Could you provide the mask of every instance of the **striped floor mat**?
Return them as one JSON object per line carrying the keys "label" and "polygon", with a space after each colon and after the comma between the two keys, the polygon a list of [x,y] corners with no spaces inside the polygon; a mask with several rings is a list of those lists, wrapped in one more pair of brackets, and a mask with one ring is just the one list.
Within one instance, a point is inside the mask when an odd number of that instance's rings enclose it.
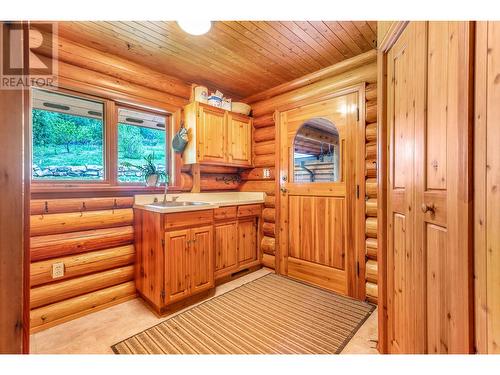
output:
{"label": "striped floor mat", "polygon": [[339,353],[374,309],[372,305],[313,287],[273,274],[265,276],[205,302],[112,346],[113,351],[118,354],[330,354]]}

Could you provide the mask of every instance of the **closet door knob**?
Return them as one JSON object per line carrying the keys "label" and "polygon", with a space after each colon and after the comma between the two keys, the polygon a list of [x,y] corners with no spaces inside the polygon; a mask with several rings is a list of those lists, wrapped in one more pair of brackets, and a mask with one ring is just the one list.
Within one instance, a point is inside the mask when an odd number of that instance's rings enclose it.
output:
{"label": "closet door knob", "polygon": [[431,212],[433,215],[435,212],[435,207],[433,203],[429,204],[423,203],[421,207],[423,213]]}

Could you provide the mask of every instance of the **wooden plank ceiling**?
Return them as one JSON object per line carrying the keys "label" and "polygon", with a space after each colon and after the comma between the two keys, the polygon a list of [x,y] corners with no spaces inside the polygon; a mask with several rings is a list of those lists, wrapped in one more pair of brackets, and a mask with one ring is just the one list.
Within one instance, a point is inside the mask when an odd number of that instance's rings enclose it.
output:
{"label": "wooden plank ceiling", "polygon": [[210,90],[218,89],[234,99],[243,98],[297,78],[374,48],[376,41],[376,22],[372,21],[285,21],[281,22],[275,21],[219,21],[213,22],[212,28],[207,34],[200,36],[192,36],[183,32],[174,21],[156,22],[59,22],[59,35],[63,38],[125,58],[155,70],[181,79],[188,83],[196,83],[208,86]]}

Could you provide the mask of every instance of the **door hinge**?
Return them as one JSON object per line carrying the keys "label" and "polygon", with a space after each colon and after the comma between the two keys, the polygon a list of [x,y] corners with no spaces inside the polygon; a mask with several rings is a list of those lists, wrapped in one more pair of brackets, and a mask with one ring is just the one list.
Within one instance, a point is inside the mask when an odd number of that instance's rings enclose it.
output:
{"label": "door hinge", "polygon": [[360,194],[360,187],[358,183],[356,186],[356,196],[359,200]]}
{"label": "door hinge", "polygon": [[164,302],[166,295],[166,294],[165,290],[162,290],[160,293],[161,298]]}
{"label": "door hinge", "polygon": [[356,263],[356,273],[358,277],[360,274],[360,265],[358,260]]}
{"label": "door hinge", "polygon": [[161,240],[162,248],[165,249],[165,240],[163,239]]}
{"label": "door hinge", "polygon": [[358,106],[357,108],[357,121],[361,120],[360,119],[360,111]]}

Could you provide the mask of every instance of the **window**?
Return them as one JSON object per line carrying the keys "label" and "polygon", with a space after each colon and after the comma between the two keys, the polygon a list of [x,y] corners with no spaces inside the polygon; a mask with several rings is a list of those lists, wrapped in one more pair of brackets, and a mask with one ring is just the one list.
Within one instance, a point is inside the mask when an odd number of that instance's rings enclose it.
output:
{"label": "window", "polygon": [[139,167],[143,166],[146,162],[145,158],[152,157],[154,163],[158,168],[159,171],[165,171],[168,157],[166,150],[166,117],[158,114],[128,109],[126,108],[119,108],[118,113],[118,181],[122,183],[131,182],[139,182],[144,183],[145,179],[142,175]]}
{"label": "window", "polygon": [[335,125],[327,119],[321,118],[314,118],[303,123],[297,132],[294,141],[294,182],[298,183],[321,182],[336,182],[340,181],[340,151],[339,132]]}
{"label": "window", "polygon": [[79,97],[43,90],[33,89],[32,118],[32,160],[33,164],[32,175],[33,180],[103,180],[105,176],[104,165],[104,123],[103,119],[104,103]]}

